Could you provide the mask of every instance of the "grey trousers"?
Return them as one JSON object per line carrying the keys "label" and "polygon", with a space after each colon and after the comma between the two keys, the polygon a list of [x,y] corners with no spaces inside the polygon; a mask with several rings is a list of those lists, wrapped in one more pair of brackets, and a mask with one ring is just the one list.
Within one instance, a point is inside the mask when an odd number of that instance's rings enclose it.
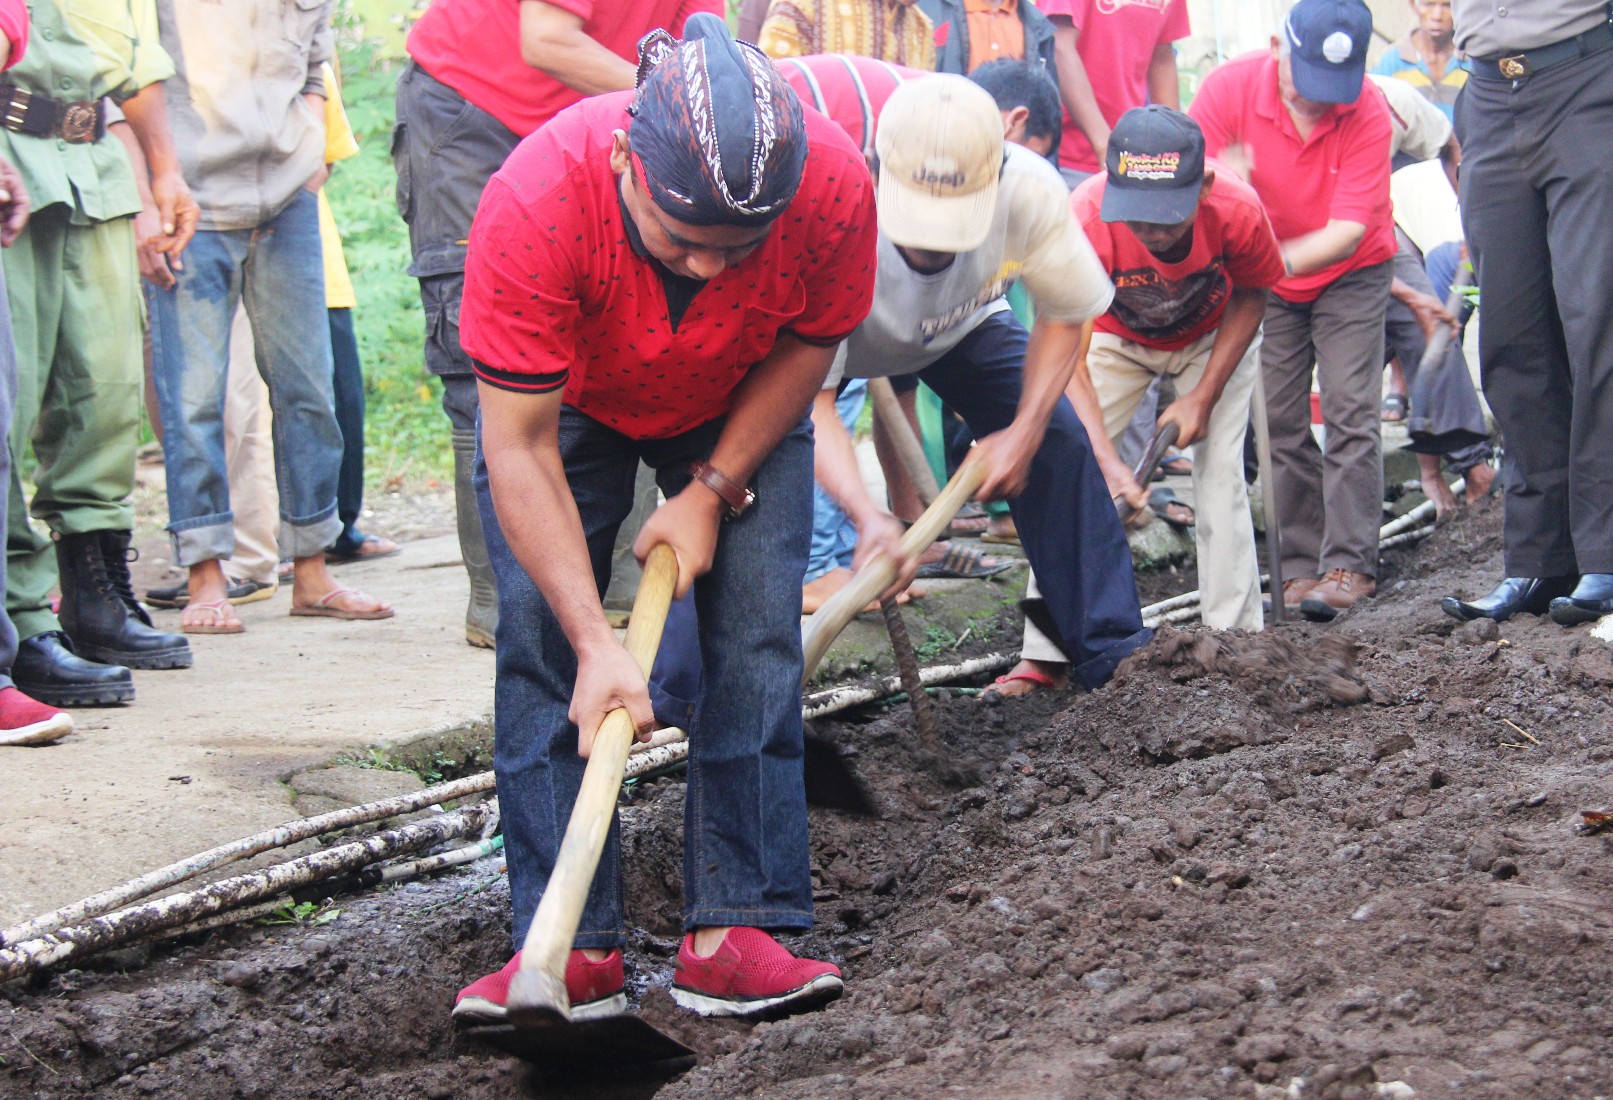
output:
{"label": "grey trousers", "polygon": [[[1376,577],[1383,488],[1381,433],[1379,413],[1384,346],[1384,322],[1393,272],[1392,260],[1343,274],[1312,302],[1291,302],[1272,294],[1266,310],[1261,361],[1266,395],[1285,578],[1317,577],[1336,567]],[[1325,430],[1325,454],[1311,433],[1310,391],[1313,366],[1317,378]]]}
{"label": "grey trousers", "polygon": [[1456,104],[1456,129],[1464,150],[1461,178],[1462,218],[1480,289],[1480,358],[1483,386],[1506,443],[1505,569],[1508,576],[1538,577],[1613,572],[1613,250],[1608,241],[1613,222],[1613,178],[1606,153],[1613,138],[1613,49],[1607,49],[1514,82],[1477,78],[1471,80]]}

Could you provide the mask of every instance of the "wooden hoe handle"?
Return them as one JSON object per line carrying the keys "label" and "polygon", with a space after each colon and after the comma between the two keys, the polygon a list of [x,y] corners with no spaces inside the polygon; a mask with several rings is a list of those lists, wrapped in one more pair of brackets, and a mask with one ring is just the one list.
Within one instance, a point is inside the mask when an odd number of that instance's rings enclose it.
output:
{"label": "wooden hoe handle", "polygon": [[[608,714],[596,735],[573,810],[554,867],[524,941],[521,965],[510,985],[507,1004],[509,1022],[517,1027],[541,1026],[571,1017],[565,981],[566,965],[587,896],[609,830],[635,731],[627,710],[618,709]],[[678,564],[673,549],[663,543],[650,549],[627,629],[625,647],[647,677],[657,651],[678,575]]]}
{"label": "wooden hoe handle", "polygon": [[[852,619],[893,582],[897,575],[896,565],[888,556],[880,555],[864,564],[849,583],[827,601],[813,616],[804,643],[803,685],[808,681],[828,648]],[[988,472],[984,460],[970,459],[961,466],[939,495],[906,532],[899,544],[903,555],[909,557],[921,553],[932,544],[984,482]]]}

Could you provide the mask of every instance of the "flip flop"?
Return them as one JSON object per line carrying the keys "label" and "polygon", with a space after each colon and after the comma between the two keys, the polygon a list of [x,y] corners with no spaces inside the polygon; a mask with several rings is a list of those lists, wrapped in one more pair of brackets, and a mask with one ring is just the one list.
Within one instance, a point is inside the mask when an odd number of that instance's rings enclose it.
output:
{"label": "flip flop", "polygon": [[339,587],[328,593],[312,605],[293,605],[290,612],[291,616],[324,617],[342,620],[378,620],[394,617],[395,610],[389,606],[371,610],[355,610],[335,606],[335,602],[346,596],[358,596],[364,594],[350,587]]}
{"label": "flip flop", "polygon": [[224,609],[229,603],[227,598],[214,601],[194,602],[190,607],[209,613],[212,617],[212,622],[181,624],[181,631],[186,634],[217,635],[244,633],[244,625],[239,621],[225,622]]}
{"label": "flip flop", "polygon": [[1383,399],[1380,409],[1380,418],[1382,422],[1397,423],[1405,421],[1409,414],[1409,399],[1407,395],[1396,393],[1389,393]]}
{"label": "flip flop", "polygon": [[[234,606],[271,598],[277,590],[279,584],[227,578],[227,600]],[[147,590],[144,602],[153,607],[171,609],[183,609],[189,602],[188,583],[183,582],[169,587]]]}
{"label": "flip flop", "polygon": [[346,552],[326,551],[325,559],[326,565],[337,565],[389,557],[401,552],[402,547],[392,540],[368,533],[361,540],[356,549]]}
{"label": "flip flop", "polygon": [[1015,561],[990,558],[977,550],[954,543],[940,561],[923,564],[918,568],[917,576],[923,578],[981,579],[988,578],[1013,567]]}
{"label": "flip flop", "polygon": [[[1185,532],[1196,525],[1196,515],[1190,505],[1176,497],[1168,487],[1152,490],[1149,496],[1149,508],[1158,517],[1177,530]],[[1179,515],[1173,516],[1170,511],[1173,506],[1185,510],[1193,518],[1186,520],[1181,519]]]}
{"label": "flip flop", "polygon": [[1003,517],[1003,522],[999,531],[995,532],[988,529],[986,533],[980,536],[980,541],[987,543],[1018,546],[1022,544],[1017,532],[1017,526],[1011,517]]}
{"label": "flip flop", "polygon": [[990,522],[990,515],[977,503],[972,501],[965,504],[943,532],[943,537],[974,537],[986,530]]}
{"label": "flip flop", "polygon": [[[994,678],[993,687],[1019,681],[1030,683],[1049,690],[1062,690],[1062,686],[1054,678],[1036,669],[1023,671],[1014,671]],[[989,687],[981,693],[980,699],[1010,697]]]}
{"label": "flip flop", "polygon": [[1159,480],[1164,476],[1191,476],[1193,469],[1192,460],[1185,454],[1178,453],[1162,461],[1159,465],[1159,475],[1154,480]]}

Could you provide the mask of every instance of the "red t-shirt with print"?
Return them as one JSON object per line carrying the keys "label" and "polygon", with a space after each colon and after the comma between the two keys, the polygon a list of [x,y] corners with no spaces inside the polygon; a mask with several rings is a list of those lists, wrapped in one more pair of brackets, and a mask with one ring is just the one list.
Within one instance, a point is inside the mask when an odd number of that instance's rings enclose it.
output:
{"label": "red t-shirt with print", "polygon": [[613,130],[630,128],[631,92],[593,97],[570,108],[519,145],[485,189],[471,232],[460,324],[460,340],[483,382],[517,392],[542,393],[564,388],[564,402],[634,440],[677,435],[728,412],[735,386],[769,354],[782,331],[814,344],[832,345],[845,338],[870,311],[874,287],[877,231],[872,183],[863,157],[839,127],[814,111],[804,112],[809,152],[799,190],[761,245],[740,263],[701,285],[674,327],[659,264],[630,243],[617,178],[609,163]]}
{"label": "red t-shirt with print", "polygon": [[1279,93],[1277,60],[1267,51],[1254,51],[1227,62],[1208,74],[1188,112],[1204,131],[1207,155],[1216,156],[1229,146],[1240,145],[1251,164],[1250,183],[1261,198],[1279,241],[1288,242],[1325,227],[1330,220],[1350,221],[1366,226],[1365,235],[1352,256],[1315,272],[1283,279],[1276,287],[1276,294],[1291,302],[1310,302],[1345,274],[1392,259],[1396,252],[1390,192],[1390,144],[1393,130],[1387,103],[1369,77],[1363,79],[1363,92],[1354,104],[1334,106],[1315,123],[1309,136],[1302,139]]}
{"label": "red t-shirt with print", "polygon": [[1125,223],[1105,223],[1099,215],[1108,178],[1101,173],[1083,182],[1071,196],[1072,210],[1117,289],[1111,309],[1093,322],[1096,329],[1151,348],[1169,351],[1179,350],[1218,327],[1234,288],[1272,288],[1283,278],[1284,269],[1278,245],[1258,195],[1228,168],[1210,160],[1215,177],[1195,220],[1191,250],[1179,263],[1165,263],[1143,246]]}
{"label": "red t-shirt with print", "polygon": [[[407,37],[407,52],[426,72],[493,116],[518,136],[528,135],[564,109],[584,97],[581,93],[526,63],[520,54],[520,0],[433,0]],[[726,12],[722,0],[621,0],[609,4],[591,0],[545,0],[550,4],[583,19],[582,32],[609,51],[636,65],[638,41],[651,30],[662,28],[679,37],[689,16],[703,11],[722,17]]]}
{"label": "red t-shirt with print", "polygon": [[[1061,18],[1068,19],[1079,33],[1076,50],[1088,75],[1097,105],[1111,128],[1123,113],[1148,103],[1147,73],[1156,47],[1187,37],[1191,33],[1186,0],[1039,0],[1037,7],[1057,24]],[[1066,110],[1058,160],[1062,168],[1091,173],[1103,170],[1090,142]]]}

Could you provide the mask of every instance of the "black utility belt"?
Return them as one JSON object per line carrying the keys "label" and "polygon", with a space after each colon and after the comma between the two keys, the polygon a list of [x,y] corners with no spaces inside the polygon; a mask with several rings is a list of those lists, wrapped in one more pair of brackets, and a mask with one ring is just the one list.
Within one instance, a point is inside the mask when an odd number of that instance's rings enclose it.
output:
{"label": "black utility belt", "polygon": [[1489,58],[1473,58],[1474,75],[1485,79],[1511,81],[1521,80],[1551,68],[1601,51],[1613,46],[1613,22],[1601,24],[1573,38],[1526,51]]}
{"label": "black utility belt", "polygon": [[41,138],[56,137],[71,144],[88,144],[98,140],[106,133],[106,113],[104,100],[88,101],[64,101],[8,85],[0,85],[0,125],[11,131]]}

